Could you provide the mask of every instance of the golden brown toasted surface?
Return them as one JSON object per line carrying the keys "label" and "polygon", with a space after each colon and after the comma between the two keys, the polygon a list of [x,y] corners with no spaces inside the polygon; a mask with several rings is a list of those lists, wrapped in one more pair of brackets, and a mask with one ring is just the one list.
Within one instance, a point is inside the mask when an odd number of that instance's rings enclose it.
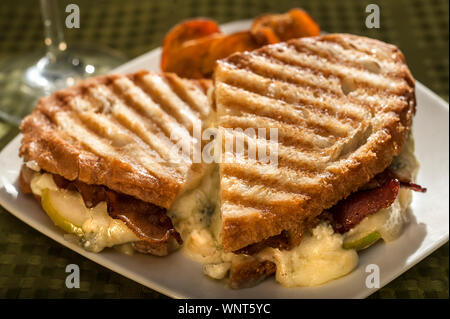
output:
{"label": "golden brown toasted surface", "polygon": [[308,224],[322,212],[366,183],[376,174],[384,170],[400,152],[410,128],[415,107],[414,81],[401,53],[396,47],[376,40],[345,34],[330,34],[325,36],[297,39],[283,43],[267,46],[255,51],[236,54],[218,62],[215,72],[215,102],[217,109],[218,123],[224,139],[228,137],[243,139],[250,145],[266,144],[269,137],[257,138],[246,132],[228,131],[223,128],[278,128],[278,141],[275,145],[278,155],[276,164],[249,161],[247,153],[223,152],[233,163],[220,163],[221,185],[222,240],[225,251],[233,251],[276,235],[285,230],[303,229],[302,224]]}
{"label": "golden brown toasted surface", "polygon": [[23,134],[20,155],[27,161],[35,161],[41,169],[51,173],[60,175],[69,180],[79,180],[88,184],[104,185],[111,189],[166,208],[170,206],[176,196],[190,182],[200,177],[204,166],[192,162],[192,154],[185,152],[178,152],[176,145],[187,144],[194,145],[199,142],[193,137],[193,127],[206,121],[210,115],[210,109],[206,92],[210,82],[184,80],[173,74],[158,74],[141,71],[134,74],[124,75],[109,75],[88,79],[73,87],[56,92],[48,97],[41,99],[32,113],[24,119],[20,127]]}

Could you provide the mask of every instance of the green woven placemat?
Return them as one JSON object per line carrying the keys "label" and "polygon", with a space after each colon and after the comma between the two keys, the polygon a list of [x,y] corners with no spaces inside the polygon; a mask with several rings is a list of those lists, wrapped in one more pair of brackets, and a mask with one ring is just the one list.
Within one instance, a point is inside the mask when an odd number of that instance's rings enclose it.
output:
{"label": "green woven placemat", "polygon": [[[303,7],[317,20],[323,29],[329,32],[345,32],[369,36],[398,45],[405,54],[408,63],[415,77],[442,97],[448,101],[449,91],[448,40],[449,32],[448,19],[449,13],[447,0],[423,0],[371,1],[349,0],[340,1],[238,0],[170,0],[163,1],[119,0],[101,1],[59,1],[62,15],[66,4],[75,3],[79,5],[81,13],[81,29],[66,30],[66,39],[69,45],[74,43],[99,44],[119,50],[130,58],[140,55],[160,45],[165,33],[172,25],[185,18],[197,16],[207,16],[215,19],[221,23],[234,20],[251,18],[265,12],[284,12],[293,7]],[[60,298],[65,297],[98,298],[164,298],[165,296],[125,278],[88,260],[56,243],[23,223],[0,207],[0,298]],[[41,22],[38,0],[2,0],[0,4],[0,60],[43,47]],[[448,243],[416,266],[374,294],[369,298],[448,298],[449,248]],[[364,22],[366,16],[365,8],[368,3],[377,3],[381,10],[381,29],[366,29]],[[79,265],[81,270],[81,289],[67,289],[64,284],[66,276],[65,266],[72,263]],[[0,122],[0,150],[17,134],[17,129]],[[8,80],[0,76],[0,102],[7,92],[2,91]]]}

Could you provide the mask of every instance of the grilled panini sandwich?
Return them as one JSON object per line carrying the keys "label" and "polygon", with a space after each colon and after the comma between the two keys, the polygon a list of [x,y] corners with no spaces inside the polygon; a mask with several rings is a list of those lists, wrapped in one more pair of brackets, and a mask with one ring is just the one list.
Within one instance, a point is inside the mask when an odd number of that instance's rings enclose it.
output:
{"label": "grilled panini sandwich", "polygon": [[[117,246],[162,256],[183,243],[182,248],[192,258],[202,263],[205,274],[215,279],[228,278],[231,288],[249,287],[275,273],[276,280],[286,286],[316,286],[345,275],[353,270],[358,262],[357,250],[368,247],[379,239],[390,241],[398,237],[406,220],[406,210],[411,201],[411,190],[425,191],[413,183],[419,166],[413,152],[411,128],[415,107],[414,81],[401,53],[396,47],[376,40],[345,34],[330,34],[323,36],[297,39],[264,47],[255,51],[235,54],[217,62],[214,75],[214,91],[208,81],[181,79],[172,74],[156,74],[143,71],[128,75],[111,75],[91,79],[42,99],[34,111],[22,123],[23,138],[20,153],[25,162],[19,180],[24,192],[33,194],[56,225],[74,236],[87,250],[99,251],[105,247]],[[218,165],[194,160],[199,145],[204,152],[210,145]],[[208,144],[195,134],[196,128],[208,128],[215,125],[215,141]]]}
{"label": "grilled panini sandwich", "polygon": [[174,228],[166,212],[178,195],[195,186],[204,173],[204,164],[192,162],[193,151],[181,152],[177,144],[189,144],[193,147],[200,142],[193,137],[194,126],[200,127],[208,122],[211,114],[206,92],[210,82],[184,80],[173,74],[156,74],[143,71],[134,74],[124,75],[110,75],[89,79],[71,88],[59,91],[40,100],[32,114],[25,118],[21,125],[23,137],[19,155],[25,159],[20,179],[23,190],[36,196],[51,219],[66,231],[78,237],[85,248],[97,252],[106,247],[132,243],[137,250],[158,255],[166,255],[172,242],[182,243],[181,237]]}
{"label": "grilled panini sandwich", "polygon": [[[409,132],[415,108],[414,81],[400,51],[395,47],[376,40],[345,34],[332,34],[324,36],[296,39],[283,43],[267,46],[253,52],[236,54],[218,62],[214,75],[215,87],[215,99],[219,126],[225,128],[261,127],[278,129],[278,165],[251,161],[242,154],[223,154],[235,158],[234,163],[220,163],[220,188],[222,225],[222,243],[225,251],[236,251],[283,233],[293,245],[298,245],[306,230],[317,224],[316,219],[321,213],[366,184],[377,174],[385,170],[402,149]],[[249,143],[271,142],[266,138],[244,136]],[[241,138],[242,133],[223,129],[223,136],[234,134],[234,139]]]}
{"label": "grilled panini sandwich", "polygon": [[394,46],[366,38],[343,34],[331,34],[324,36],[297,39],[249,52],[234,54],[218,62],[215,69],[213,99],[216,112],[216,152],[221,159],[216,170],[206,176],[197,188],[180,197],[173,205],[169,212],[184,241],[183,248],[188,255],[203,264],[204,273],[214,279],[227,279],[232,288],[249,287],[274,274],[278,282],[285,286],[316,286],[345,275],[358,265],[358,250],[364,249],[380,239],[389,242],[399,237],[407,219],[407,210],[412,198],[411,190],[426,191],[413,183],[419,166],[413,151],[413,141],[410,128],[415,110],[414,81],[400,51]]}

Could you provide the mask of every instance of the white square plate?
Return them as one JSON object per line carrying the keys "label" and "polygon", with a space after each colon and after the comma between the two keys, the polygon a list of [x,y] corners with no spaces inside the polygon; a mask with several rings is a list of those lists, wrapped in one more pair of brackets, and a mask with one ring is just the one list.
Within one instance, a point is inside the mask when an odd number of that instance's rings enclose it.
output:
{"label": "white square plate", "polygon": [[[416,143],[416,154],[421,164],[418,182],[429,189],[426,194],[415,194],[411,208],[411,221],[400,238],[389,244],[379,243],[360,254],[359,266],[349,275],[319,287],[307,288],[283,288],[271,278],[252,288],[232,291],[223,284],[209,279],[203,274],[201,265],[189,259],[179,252],[163,258],[139,254],[128,256],[111,249],[95,254],[88,252],[77,246],[64,240],[62,231],[53,225],[36,201],[30,196],[25,196],[19,192],[17,180],[22,161],[18,156],[18,152],[21,136],[16,137],[0,154],[0,204],[21,220],[54,240],[101,265],[166,295],[177,298],[363,298],[376,291],[365,286],[367,264],[379,265],[381,286],[385,285],[413,266],[449,240],[449,107],[447,103],[421,84],[417,82],[416,89],[418,105],[413,129]],[[159,60],[161,49],[158,48],[131,61],[118,68],[113,72],[133,72],[140,69],[159,70]],[[238,21],[222,26],[225,33],[248,28],[250,21]]]}

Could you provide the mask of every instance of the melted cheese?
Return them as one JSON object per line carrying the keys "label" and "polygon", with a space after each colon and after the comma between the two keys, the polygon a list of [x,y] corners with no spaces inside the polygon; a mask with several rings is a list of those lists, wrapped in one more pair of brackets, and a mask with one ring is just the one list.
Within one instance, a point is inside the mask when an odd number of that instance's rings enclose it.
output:
{"label": "melted cheese", "polygon": [[211,166],[197,188],[186,192],[177,198],[168,213],[172,220],[175,227],[182,237],[184,242],[182,249],[184,253],[200,263],[207,264],[218,264],[226,262],[230,262],[235,254],[231,253],[224,253],[220,244],[220,232],[221,226],[220,211],[218,203],[219,183],[219,176],[217,166]]}
{"label": "melted cheese", "polygon": [[331,226],[327,223],[321,223],[312,230],[311,234],[306,235],[300,245],[290,250],[283,250],[268,248],[265,251],[261,252],[259,257],[273,261],[276,265],[276,280],[285,287],[306,286],[317,286],[350,273],[358,265],[358,256],[355,250],[347,250],[342,248],[343,240],[342,235],[335,233]]}

